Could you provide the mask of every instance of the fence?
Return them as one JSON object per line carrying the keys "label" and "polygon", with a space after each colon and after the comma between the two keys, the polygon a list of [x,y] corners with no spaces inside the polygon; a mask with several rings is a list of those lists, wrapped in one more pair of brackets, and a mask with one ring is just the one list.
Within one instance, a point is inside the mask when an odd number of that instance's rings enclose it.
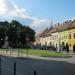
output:
{"label": "fence", "polygon": [[28,48],[27,50],[21,49],[0,49],[0,53],[1,55],[10,56],[18,57],[21,56],[21,57],[24,56],[28,56]]}
{"label": "fence", "polygon": [[[23,51],[19,50],[19,49],[15,49],[15,50],[14,49],[0,49],[0,54],[1,54],[1,56],[0,56],[0,75],[36,75],[36,70],[34,70],[35,68],[33,68],[33,66],[28,66],[29,65],[29,62],[28,61],[29,61],[29,59],[26,59],[26,61],[24,61],[22,60],[21,62],[20,59],[18,59],[18,57],[23,57],[27,55],[25,53],[23,54]],[[12,56],[12,57],[8,57],[8,56]],[[5,55],[5,56],[2,56],[2,55]],[[5,56],[7,56],[6,58]],[[14,56],[14,57],[13,57]],[[15,58],[16,57],[16,58]]]}

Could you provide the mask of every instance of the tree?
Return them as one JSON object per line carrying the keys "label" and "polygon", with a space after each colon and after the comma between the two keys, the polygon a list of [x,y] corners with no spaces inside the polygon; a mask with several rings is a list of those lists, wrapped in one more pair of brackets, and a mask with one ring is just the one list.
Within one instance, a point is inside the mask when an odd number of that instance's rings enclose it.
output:
{"label": "tree", "polygon": [[0,47],[1,49],[4,44],[5,37],[5,33],[6,29],[2,27],[0,27]]}
{"label": "tree", "polygon": [[30,42],[34,42],[35,40],[35,31],[33,30],[29,27],[23,26],[21,31],[20,34],[20,38],[21,44],[24,48],[24,44],[26,47],[27,44],[27,37],[29,40],[28,41]]}
{"label": "tree", "polygon": [[19,40],[19,34],[21,30],[22,25],[17,21],[13,20],[9,25],[7,33],[9,44],[10,46],[15,48],[16,47],[18,46]]}
{"label": "tree", "polygon": [[25,34],[26,32],[26,37],[30,38],[29,39],[29,42],[34,42],[35,40],[35,31],[29,27],[26,27]]}
{"label": "tree", "polygon": [[17,21],[16,20],[12,20],[12,22],[8,23],[7,21],[3,22],[0,22],[0,47],[2,47],[2,45],[3,45],[5,41],[5,37],[8,36],[8,38],[9,46],[13,48],[21,47],[24,46],[22,47],[26,46],[27,42],[27,36],[29,38],[29,42],[34,42],[35,40],[35,31],[29,27],[21,24]]}
{"label": "tree", "polygon": [[4,45],[6,33],[7,27],[9,23],[6,21],[4,22],[0,22],[0,47],[1,49],[3,45]]}

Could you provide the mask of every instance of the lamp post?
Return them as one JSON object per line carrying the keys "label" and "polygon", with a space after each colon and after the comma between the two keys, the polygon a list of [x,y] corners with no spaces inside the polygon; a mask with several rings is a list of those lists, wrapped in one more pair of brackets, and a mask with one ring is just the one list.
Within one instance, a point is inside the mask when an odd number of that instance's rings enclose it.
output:
{"label": "lamp post", "polygon": [[27,58],[28,56],[28,46],[29,38],[27,33],[26,43],[27,41]]}

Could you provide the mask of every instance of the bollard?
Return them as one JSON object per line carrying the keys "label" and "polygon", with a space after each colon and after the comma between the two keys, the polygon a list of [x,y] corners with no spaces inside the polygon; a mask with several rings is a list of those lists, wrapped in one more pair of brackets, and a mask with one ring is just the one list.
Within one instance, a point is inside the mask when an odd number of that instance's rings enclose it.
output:
{"label": "bollard", "polygon": [[36,70],[34,70],[34,75],[36,75]]}
{"label": "bollard", "polygon": [[18,75],[16,73],[16,62],[14,62],[14,75]]}
{"label": "bollard", "polygon": [[0,75],[1,75],[1,55],[0,57]]}

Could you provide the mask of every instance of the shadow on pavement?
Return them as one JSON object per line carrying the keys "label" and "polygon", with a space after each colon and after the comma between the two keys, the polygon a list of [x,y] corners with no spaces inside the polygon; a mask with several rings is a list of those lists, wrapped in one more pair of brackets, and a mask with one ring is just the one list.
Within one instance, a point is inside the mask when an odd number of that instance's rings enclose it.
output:
{"label": "shadow on pavement", "polygon": [[13,72],[14,67],[12,66],[14,66],[13,63],[16,62],[16,67],[17,75],[34,75],[33,71],[34,72],[35,69],[36,71],[36,75],[75,75],[75,64],[73,64],[65,62],[60,61],[46,60],[40,60],[42,59],[38,60],[40,59],[25,58],[19,57],[20,58],[16,57],[9,57],[1,56],[1,67],[2,75],[14,75]]}

